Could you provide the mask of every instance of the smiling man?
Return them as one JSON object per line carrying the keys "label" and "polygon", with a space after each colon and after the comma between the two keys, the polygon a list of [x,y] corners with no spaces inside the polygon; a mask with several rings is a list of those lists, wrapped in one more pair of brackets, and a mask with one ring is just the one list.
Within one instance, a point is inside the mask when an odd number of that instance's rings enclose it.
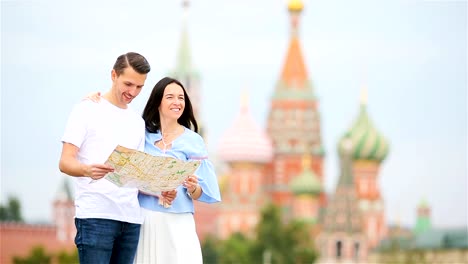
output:
{"label": "smiling man", "polygon": [[137,197],[138,192],[137,188],[121,188],[102,178],[114,169],[104,163],[117,145],[144,151],[145,135],[145,125],[142,117],[127,106],[140,93],[151,66],[141,54],[130,52],[118,57],[111,72],[112,86],[110,90],[103,95],[103,99],[98,104],[85,99],[75,106],[70,115],[62,140],[63,146],[59,166],[61,171],[75,178],[75,223],[77,230],[75,241],[79,254],[80,263],[132,263],[136,252],[142,219],[141,213]]}

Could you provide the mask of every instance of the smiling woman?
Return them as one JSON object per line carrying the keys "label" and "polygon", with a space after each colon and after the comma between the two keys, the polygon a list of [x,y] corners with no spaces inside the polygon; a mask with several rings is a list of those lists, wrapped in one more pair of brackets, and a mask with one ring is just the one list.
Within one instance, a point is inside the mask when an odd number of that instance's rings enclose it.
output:
{"label": "smiling woman", "polygon": [[146,126],[146,135],[145,152],[155,156],[169,156],[183,160],[201,160],[201,164],[194,175],[188,177],[185,183],[176,189],[177,195],[170,206],[166,206],[167,202],[165,198],[148,195],[144,193],[139,193],[139,199],[145,219],[140,236],[139,245],[135,263],[203,263],[200,243],[196,232],[194,217],[195,210],[193,200],[209,203],[215,203],[221,201],[220,193],[216,175],[212,163],[208,160],[206,147],[203,138],[197,133],[198,125],[193,113],[191,101],[183,85],[176,79],[165,77],[154,86],[143,113]]}

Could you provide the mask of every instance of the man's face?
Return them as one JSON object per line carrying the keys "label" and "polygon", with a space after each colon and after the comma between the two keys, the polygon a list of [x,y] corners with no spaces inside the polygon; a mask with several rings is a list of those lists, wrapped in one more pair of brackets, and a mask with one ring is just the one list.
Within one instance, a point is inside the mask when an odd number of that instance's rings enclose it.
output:
{"label": "man's face", "polygon": [[124,69],[123,73],[118,76],[114,69],[112,72],[113,87],[112,90],[118,102],[118,106],[123,107],[127,105],[140,93],[142,88],[144,85],[147,75],[148,74],[141,74],[137,72],[130,67]]}

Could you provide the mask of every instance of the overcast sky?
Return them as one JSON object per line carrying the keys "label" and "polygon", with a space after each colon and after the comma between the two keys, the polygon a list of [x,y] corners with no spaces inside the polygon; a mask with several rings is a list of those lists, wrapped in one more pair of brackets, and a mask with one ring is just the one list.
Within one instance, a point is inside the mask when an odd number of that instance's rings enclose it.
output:
{"label": "overcast sky", "polygon": [[[414,224],[416,207],[423,198],[432,206],[433,224],[441,227],[466,225],[467,219],[467,113],[467,1],[344,1],[306,0],[300,30],[304,58],[320,104],[322,133],[326,149],[325,186],[328,193],[334,190],[338,174],[336,143],[358,115],[359,94],[362,87],[368,87],[368,110],[376,126],[390,142],[390,154],[382,165],[379,181],[386,207],[387,220],[391,223]],[[1,202],[5,203],[9,195],[19,196],[23,207],[23,214],[28,221],[51,221],[51,202],[64,177],[58,169],[62,135],[67,118],[74,104],[91,91],[106,91],[111,86],[110,71],[117,56],[128,51],[136,51],[146,56],[152,67],[144,89],[131,106],[141,112],[153,85],[174,67],[179,44],[182,14],[181,1],[156,0],[152,1],[101,1],[1,0]],[[265,127],[270,98],[283,65],[289,38],[289,18],[284,0],[191,1],[189,30],[193,59],[202,79],[202,119],[208,131],[208,145],[214,159],[220,136],[227,130],[238,113],[241,90],[249,90],[251,112],[257,122]]]}

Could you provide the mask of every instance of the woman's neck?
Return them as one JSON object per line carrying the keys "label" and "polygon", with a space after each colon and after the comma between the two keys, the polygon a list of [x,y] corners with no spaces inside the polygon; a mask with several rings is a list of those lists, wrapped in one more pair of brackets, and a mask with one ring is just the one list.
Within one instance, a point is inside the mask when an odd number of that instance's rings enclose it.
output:
{"label": "woman's neck", "polygon": [[177,121],[167,122],[169,121],[163,122],[165,121],[161,120],[161,133],[164,134],[173,134],[179,132],[181,126]]}

